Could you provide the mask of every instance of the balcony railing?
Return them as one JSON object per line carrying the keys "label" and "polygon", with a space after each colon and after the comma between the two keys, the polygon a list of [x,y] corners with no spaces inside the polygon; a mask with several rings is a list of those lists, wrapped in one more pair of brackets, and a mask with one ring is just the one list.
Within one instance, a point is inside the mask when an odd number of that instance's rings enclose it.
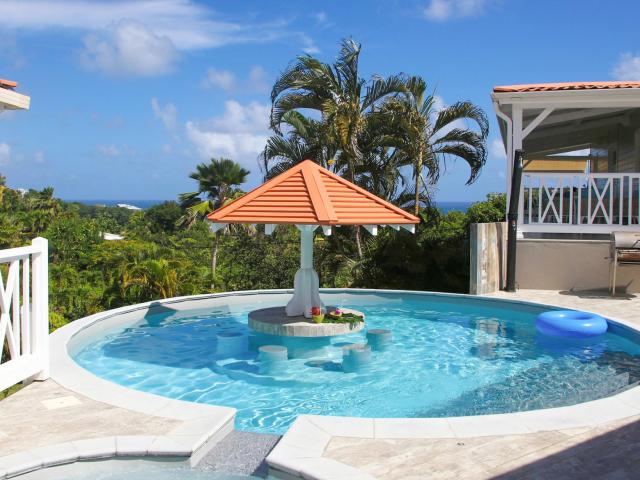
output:
{"label": "balcony railing", "polygon": [[43,238],[35,238],[30,246],[0,250],[0,391],[5,389],[19,382],[35,378],[43,380],[49,377],[48,261],[48,247],[47,240]]}
{"label": "balcony railing", "polygon": [[580,174],[536,173],[524,173],[520,201],[519,230],[523,232],[607,233],[616,230],[640,230],[640,173],[602,173]]}

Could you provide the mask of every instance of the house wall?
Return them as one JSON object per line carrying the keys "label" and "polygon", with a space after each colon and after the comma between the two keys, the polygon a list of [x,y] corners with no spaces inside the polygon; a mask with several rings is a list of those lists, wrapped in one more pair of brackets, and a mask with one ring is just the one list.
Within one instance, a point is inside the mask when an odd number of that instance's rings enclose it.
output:
{"label": "house wall", "polygon": [[[518,288],[525,289],[564,290],[584,290],[609,289],[609,240],[601,240],[520,239],[517,244],[517,263],[516,280]],[[623,265],[618,268],[616,285],[619,292],[640,293],[640,266],[631,266]]]}

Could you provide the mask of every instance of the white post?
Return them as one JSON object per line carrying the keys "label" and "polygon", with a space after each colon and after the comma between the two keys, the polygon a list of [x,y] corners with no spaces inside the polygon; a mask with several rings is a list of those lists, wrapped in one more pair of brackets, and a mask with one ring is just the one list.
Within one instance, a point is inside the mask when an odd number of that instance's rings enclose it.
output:
{"label": "white post", "polygon": [[33,290],[32,288],[33,302],[32,329],[34,346],[32,352],[39,357],[40,363],[43,367],[41,371],[34,377],[37,380],[44,380],[48,379],[50,375],[49,370],[50,361],[49,356],[49,320],[48,297],[48,242],[46,238],[37,237],[32,242],[33,246],[38,248],[39,252],[33,255]]}
{"label": "white post", "polygon": [[[513,132],[512,151],[509,158],[510,169],[509,182],[509,189],[507,193],[507,205],[509,205],[509,198],[512,186],[511,184],[513,171],[515,155],[516,150],[522,149],[524,136],[523,131],[523,111],[521,106],[517,105],[513,105],[512,109],[513,121]],[[522,234],[520,228],[523,222],[524,208],[524,193],[522,188],[520,188],[518,203],[518,237],[521,238]]]}
{"label": "white post", "polygon": [[304,315],[307,319],[311,317],[311,308],[316,306],[320,307],[324,306],[319,296],[319,279],[317,274],[313,268],[313,236],[317,225],[298,225],[297,227],[301,233],[301,258],[300,269],[296,272],[294,282],[294,292],[293,296],[286,306],[285,310],[288,316],[300,316]]}
{"label": "white post", "polygon": [[301,259],[300,268],[305,269],[309,268],[313,269],[313,242],[314,230],[308,229],[300,230],[301,236]]}

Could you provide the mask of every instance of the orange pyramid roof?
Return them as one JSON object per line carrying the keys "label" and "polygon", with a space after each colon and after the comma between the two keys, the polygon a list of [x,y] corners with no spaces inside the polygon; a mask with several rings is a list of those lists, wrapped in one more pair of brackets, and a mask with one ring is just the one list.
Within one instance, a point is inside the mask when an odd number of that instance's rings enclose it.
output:
{"label": "orange pyramid roof", "polygon": [[216,223],[298,224],[322,225],[415,224],[420,223],[418,218],[329,171],[310,160],[305,160],[236,200],[220,208],[208,215],[209,220]]}

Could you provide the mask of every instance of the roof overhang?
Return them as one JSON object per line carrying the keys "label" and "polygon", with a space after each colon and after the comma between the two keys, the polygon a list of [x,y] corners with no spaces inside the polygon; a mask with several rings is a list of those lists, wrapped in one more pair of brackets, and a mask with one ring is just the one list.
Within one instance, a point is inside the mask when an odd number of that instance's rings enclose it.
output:
{"label": "roof overhang", "polygon": [[0,88],[0,109],[15,110],[21,109],[25,110],[29,109],[30,105],[30,97],[26,95],[21,94],[9,89],[5,88]]}
{"label": "roof overhang", "polygon": [[[585,138],[594,136],[598,131],[603,131],[611,125],[628,123],[630,116],[636,114],[640,108],[640,82],[574,82],[570,83],[515,85],[495,88],[491,95],[503,141],[507,150],[511,147],[510,134],[515,143],[517,135],[522,143],[526,136],[528,145],[523,145],[529,154],[537,154],[559,149],[558,141],[551,142],[551,136],[567,138],[571,134],[570,148],[581,148]],[[549,139],[549,149],[544,145],[545,139]],[[521,133],[513,132],[521,128]]]}
{"label": "roof overhang", "polygon": [[551,107],[560,109],[583,108],[629,108],[640,107],[640,88],[617,88],[612,89],[568,90],[533,91],[521,92],[492,92],[492,100],[501,106],[506,105],[518,105],[524,108],[542,108]]}

